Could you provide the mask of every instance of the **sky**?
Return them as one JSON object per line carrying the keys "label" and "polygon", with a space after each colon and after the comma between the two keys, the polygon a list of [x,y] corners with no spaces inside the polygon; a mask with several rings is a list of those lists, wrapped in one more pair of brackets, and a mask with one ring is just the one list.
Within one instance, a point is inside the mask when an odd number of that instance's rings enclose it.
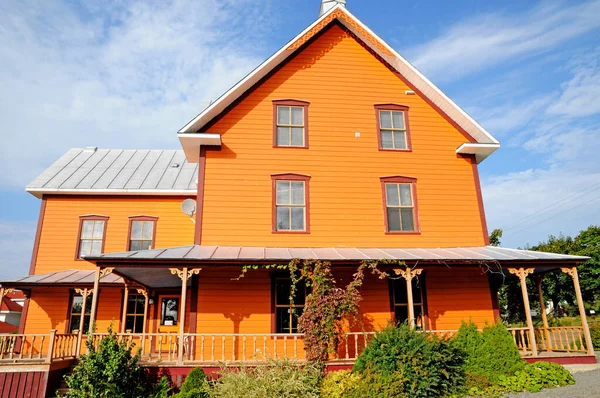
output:
{"label": "sky", "polygon": [[[71,147],[94,146],[107,148],[178,149],[177,131],[196,114],[317,18],[320,0],[171,0],[167,1],[21,0],[0,2],[0,170],[0,278],[27,275],[41,201],[25,192],[24,187]],[[525,247],[546,239],[551,234],[575,235],[590,225],[600,225],[600,1],[499,1],[459,0],[453,1],[347,0],[347,8],[406,58],[502,143],[502,148],[480,164],[479,169],[489,230],[502,227],[504,247]]]}

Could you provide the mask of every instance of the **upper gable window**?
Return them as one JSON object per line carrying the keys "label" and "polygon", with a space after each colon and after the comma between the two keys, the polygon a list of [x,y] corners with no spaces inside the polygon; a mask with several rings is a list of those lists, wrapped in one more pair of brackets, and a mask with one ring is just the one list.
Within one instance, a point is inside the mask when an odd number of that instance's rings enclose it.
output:
{"label": "upper gable window", "polygon": [[109,217],[91,215],[89,216],[80,216],[80,229],[77,253],[76,258],[80,259],[85,256],[103,254],[104,243],[106,235],[106,223]]}
{"label": "upper gable window", "polygon": [[391,104],[375,105],[377,122],[379,146],[380,150],[391,150],[410,151],[410,136],[408,120],[408,107],[400,105]]}
{"label": "upper gable window", "polygon": [[154,242],[155,238],[157,217],[141,216],[137,216],[135,217],[130,217],[130,228],[129,235],[128,250],[136,251],[154,249]]}
{"label": "upper gable window", "polygon": [[293,100],[279,100],[273,101],[274,107],[274,147],[289,147],[308,148],[308,102]]}

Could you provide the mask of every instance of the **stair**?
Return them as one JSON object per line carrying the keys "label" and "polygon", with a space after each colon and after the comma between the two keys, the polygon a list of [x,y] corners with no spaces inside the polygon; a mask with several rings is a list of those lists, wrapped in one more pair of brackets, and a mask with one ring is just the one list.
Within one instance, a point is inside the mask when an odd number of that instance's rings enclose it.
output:
{"label": "stair", "polygon": [[72,390],[67,386],[67,385],[64,379],[66,376],[71,375],[75,365],[71,365],[69,371],[64,374],[62,379],[61,380],[60,385],[58,389],[56,389],[55,394],[56,394],[54,398],[56,398],[60,396],[63,396]]}

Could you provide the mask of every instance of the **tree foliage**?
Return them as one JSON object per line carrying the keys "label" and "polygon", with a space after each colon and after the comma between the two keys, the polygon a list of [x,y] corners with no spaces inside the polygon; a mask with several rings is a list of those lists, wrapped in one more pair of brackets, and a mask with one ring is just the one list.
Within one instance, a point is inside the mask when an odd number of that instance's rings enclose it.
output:
{"label": "tree foliage", "polygon": [[491,233],[489,237],[490,245],[493,246],[500,246],[501,242],[500,240],[504,231],[501,229],[494,229]]}

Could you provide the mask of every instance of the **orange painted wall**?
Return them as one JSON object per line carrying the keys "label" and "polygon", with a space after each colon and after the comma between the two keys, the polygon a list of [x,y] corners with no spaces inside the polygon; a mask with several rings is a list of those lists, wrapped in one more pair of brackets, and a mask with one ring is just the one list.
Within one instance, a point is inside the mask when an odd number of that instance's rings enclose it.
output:
{"label": "orange painted wall", "polygon": [[24,333],[29,334],[47,334],[51,329],[56,329],[58,333],[64,333],[66,326],[69,302],[69,290],[65,288],[46,288],[42,289],[33,289],[31,293]]}
{"label": "orange painted wall", "polygon": [[[455,149],[468,140],[418,95],[404,95],[409,87],[356,41],[337,26],[333,26],[301,53],[273,75],[207,131],[222,134],[223,148],[219,151],[207,151],[202,244],[213,245],[396,247],[443,247],[484,245],[484,236],[479,213],[474,176],[469,160],[456,157]],[[271,174],[289,172],[310,174],[310,234],[272,234],[271,229],[272,217]],[[403,175],[417,178],[417,194],[422,234],[418,235],[384,235],[384,220],[380,176]],[[289,98],[309,101],[309,149],[273,148],[273,100]],[[408,105],[413,152],[378,151],[374,104],[395,103]],[[360,138],[355,138],[355,132],[360,132]]]}
{"label": "orange painted wall", "polygon": [[79,227],[80,215],[95,214],[108,216],[105,248],[105,252],[119,252],[126,251],[130,216],[141,215],[158,216],[155,247],[160,248],[192,244],[194,237],[194,225],[187,216],[181,211],[180,206],[183,199],[178,197],[172,198],[155,197],[149,198],[124,196],[120,197],[111,197],[53,196],[47,198],[46,209],[44,217],[35,273],[38,274],[70,269],[93,269],[93,265],[83,260],[75,260]]}
{"label": "orange painted wall", "polygon": [[485,322],[494,323],[494,316],[487,273],[483,275],[479,267],[462,267],[456,266],[451,268],[437,268],[427,271],[426,282],[428,310],[431,328],[437,330],[455,330],[459,328],[462,320],[468,321],[470,319],[480,327],[484,326]]}

